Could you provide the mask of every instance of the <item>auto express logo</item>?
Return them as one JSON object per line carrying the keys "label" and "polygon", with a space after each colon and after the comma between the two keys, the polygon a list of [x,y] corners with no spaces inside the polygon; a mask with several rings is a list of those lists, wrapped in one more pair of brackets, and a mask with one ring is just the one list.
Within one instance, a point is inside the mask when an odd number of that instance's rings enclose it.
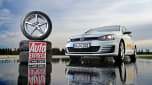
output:
{"label": "auto express logo", "polygon": [[30,42],[29,49],[29,63],[46,63],[46,43],[42,42]]}

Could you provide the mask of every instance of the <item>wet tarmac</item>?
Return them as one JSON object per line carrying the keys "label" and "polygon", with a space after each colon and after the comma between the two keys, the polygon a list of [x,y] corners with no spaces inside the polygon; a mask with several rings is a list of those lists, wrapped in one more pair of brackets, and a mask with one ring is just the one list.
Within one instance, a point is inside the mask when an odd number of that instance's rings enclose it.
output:
{"label": "wet tarmac", "polygon": [[0,60],[0,68],[1,66],[0,73],[0,85],[33,85],[31,84],[40,85],[151,85],[152,83],[152,60],[144,59],[137,59],[136,63],[132,63],[128,60],[122,63],[114,63],[112,60],[108,59],[104,61],[101,61],[101,60],[97,58],[91,59],[83,59],[79,62],[75,62],[71,61],[67,58],[62,58],[62,56],[59,58],[53,58],[51,63],[49,64],[43,65],[45,64],[31,65],[21,64],[16,60]]}

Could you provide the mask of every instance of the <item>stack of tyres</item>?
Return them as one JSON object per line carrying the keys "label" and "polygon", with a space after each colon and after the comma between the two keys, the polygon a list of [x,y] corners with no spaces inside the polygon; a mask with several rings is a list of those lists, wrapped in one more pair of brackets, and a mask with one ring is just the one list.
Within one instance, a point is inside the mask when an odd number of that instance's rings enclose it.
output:
{"label": "stack of tyres", "polygon": [[51,61],[52,53],[51,48],[52,50],[52,46],[51,42],[47,41],[33,40],[24,40],[22,41],[21,41],[19,45],[20,51],[19,60],[21,64],[27,64],[29,59],[29,46],[30,42],[45,42],[46,44],[46,63],[48,63],[48,65]]}

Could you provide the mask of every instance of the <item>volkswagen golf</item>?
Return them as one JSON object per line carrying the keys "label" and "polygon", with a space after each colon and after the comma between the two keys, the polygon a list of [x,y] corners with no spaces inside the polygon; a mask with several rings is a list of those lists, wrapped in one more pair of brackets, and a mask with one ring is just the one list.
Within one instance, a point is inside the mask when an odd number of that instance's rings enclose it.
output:
{"label": "volkswagen golf", "polygon": [[126,56],[130,56],[131,61],[134,62],[136,61],[136,46],[132,38],[131,32],[126,29],[126,27],[118,25],[114,25],[112,26],[108,26],[100,27],[92,29],[90,29],[83,34],[74,36],[71,37],[67,42],[65,50],[66,51],[65,54],[69,56],[70,56],[70,58],[74,60],[79,59],[84,56],[88,56],[92,57],[94,56],[105,57],[112,56],[116,62],[123,61],[125,57]]}

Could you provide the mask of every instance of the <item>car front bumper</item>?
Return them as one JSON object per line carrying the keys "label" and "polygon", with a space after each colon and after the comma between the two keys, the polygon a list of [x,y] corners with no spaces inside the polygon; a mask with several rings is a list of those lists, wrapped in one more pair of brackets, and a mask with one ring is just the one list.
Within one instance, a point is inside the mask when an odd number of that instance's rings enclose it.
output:
{"label": "car front bumper", "polygon": [[[65,52],[66,50],[65,55],[74,56],[116,56],[118,55],[119,41],[120,40],[116,40],[102,41],[96,40],[93,40],[89,41],[82,41],[72,42],[68,42],[66,45]],[[73,44],[77,44],[75,43],[90,43],[90,47],[88,48],[73,48]]]}

